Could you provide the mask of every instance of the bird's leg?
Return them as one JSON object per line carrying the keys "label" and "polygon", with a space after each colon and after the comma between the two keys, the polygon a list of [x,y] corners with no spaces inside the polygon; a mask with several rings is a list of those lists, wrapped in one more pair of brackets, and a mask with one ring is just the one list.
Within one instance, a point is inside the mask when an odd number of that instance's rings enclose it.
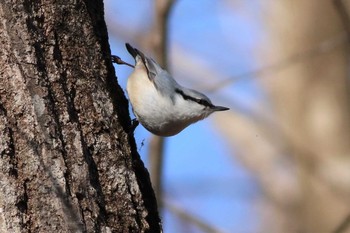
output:
{"label": "bird's leg", "polygon": [[136,128],[139,124],[139,121],[135,118],[131,120],[131,125],[129,131],[130,134],[134,132]]}
{"label": "bird's leg", "polygon": [[134,66],[122,60],[119,56],[113,55],[110,57],[112,58],[112,62],[120,65],[125,65],[129,66],[133,68],[135,68]]}

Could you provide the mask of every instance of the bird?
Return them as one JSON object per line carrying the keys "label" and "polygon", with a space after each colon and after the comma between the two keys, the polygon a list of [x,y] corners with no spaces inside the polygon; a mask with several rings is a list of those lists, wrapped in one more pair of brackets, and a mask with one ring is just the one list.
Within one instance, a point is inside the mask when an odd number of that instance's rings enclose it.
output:
{"label": "bird", "polygon": [[118,56],[112,55],[112,62],[119,64],[127,65],[134,68],[127,81],[127,86],[126,90],[135,116],[138,122],[153,134],[165,137],[173,136],[179,133],[190,125],[199,121],[207,117],[214,112],[230,110],[229,108],[212,104],[211,100],[205,95],[195,90],[184,87],[177,83],[175,79],[155,61],[151,58],[146,56],[139,50],[126,43],[126,49],[135,60],[135,66],[124,61]]}

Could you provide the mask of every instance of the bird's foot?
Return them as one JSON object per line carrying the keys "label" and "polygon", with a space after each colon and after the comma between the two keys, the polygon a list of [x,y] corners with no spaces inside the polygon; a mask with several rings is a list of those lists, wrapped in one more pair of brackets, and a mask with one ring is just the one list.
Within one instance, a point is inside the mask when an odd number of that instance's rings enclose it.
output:
{"label": "bird's foot", "polygon": [[136,128],[139,124],[139,121],[135,118],[131,120],[131,125],[129,130],[129,134],[135,133],[134,132]]}
{"label": "bird's foot", "polygon": [[122,60],[119,56],[113,55],[111,55],[112,62],[120,65],[126,65],[131,67],[134,68],[134,66]]}

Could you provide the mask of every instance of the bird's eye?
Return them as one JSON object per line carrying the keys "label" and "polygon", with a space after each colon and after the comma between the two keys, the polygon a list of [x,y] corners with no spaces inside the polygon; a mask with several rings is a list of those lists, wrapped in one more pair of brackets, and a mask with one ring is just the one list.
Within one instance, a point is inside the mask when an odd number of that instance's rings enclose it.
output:
{"label": "bird's eye", "polygon": [[198,103],[207,107],[209,107],[213,104],[211,104],[207,101],[203,99],[198,99],[197,101]]}
{"label": "bird's eye", "polygon": [[185,100],[189,100],[197,103],[203,106],[207,107],[211,108],[209,107],[213,107],[215,106],[206,100],[204,99],[198,99],[194,97],[187,95],[181,90],[180,89],[176,89],[175,92],[176,92],[182,96]]}

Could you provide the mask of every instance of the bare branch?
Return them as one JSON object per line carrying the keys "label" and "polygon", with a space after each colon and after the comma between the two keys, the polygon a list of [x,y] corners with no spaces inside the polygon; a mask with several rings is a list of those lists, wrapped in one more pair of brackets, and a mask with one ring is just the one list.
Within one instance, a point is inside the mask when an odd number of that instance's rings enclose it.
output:
{"label": "bare branch", "polygon": [[180,207],[179,207],[174,204],[172,204],[167,201],[163,201],[165,206],[166,207],[173,213],[179,217],[183,220],[197,227],[203,231],[203,232],[210,233],[224,233],[226,232],[213,226],[207,223],[203,220],[188,213],[188,211],[184,210]]}
{"label": "bare branch", "polygon": [[343,23],[345,31],[346,31],[349,42],[350,40],[350,18],[345,5],[342,0],[334,0],[333,2],[335,7],[338,12],[339,16]]}
{"label": "bare branch", "polygon": [[270,74],[288,67],[288,66],[311,59],[311,58],[328,52],[340,46],[348,43],[348,38],[347,34],[343,33],[316,45],[308,50],[295,54],[289,57],[274,64],[269,65],[255,70],[249,71],[240,75],[234,76],[225,80],[219,82],[207,90],[207,92],[215,92],[224,87],[240,80],[248,78],[258,77],[258,76]]}
{"label": "bare branch", "polygon": [[346,231],[350,226],[350,214],[348,214],[345,218],[340,224],[333,232],[334,233],[342,233],[346,232]]}

